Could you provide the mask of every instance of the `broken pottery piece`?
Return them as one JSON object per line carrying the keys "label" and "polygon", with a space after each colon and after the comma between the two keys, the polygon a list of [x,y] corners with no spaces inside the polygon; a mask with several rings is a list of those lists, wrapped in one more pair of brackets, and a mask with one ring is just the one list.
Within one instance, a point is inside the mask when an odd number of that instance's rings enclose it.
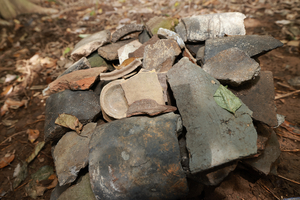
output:
{"label": "broken pottery piece", "polygon": [[127,24],[120,28],[115,31],[112,35],[112,42],[114,43],[118,41],[118,40],[127,35],[134,32],[143,31],[143,27],[145,27],[141,24]]}
{"label": "broken pottery piece", "polygon": [[44,130],[45,138],[45,142],[56,141],[60,139],[66,132],[70,130],[54,123],[59,114],[66,113],[74,116],[79,119],[80,123],[84,125],[94,120],[99,115],[101,110],[100,107],[99,97],[94,92],[90,91],[76,91],[66,90],[59,93],[52,94],[46,101],[45,116],[45,125]]}
{"label": "broken pottery piece", "polygon": [[109,30],[104,30],[99,32],[98,32],[91,35],[83,39],[75,45],[75,46],[71,54],[71,55],[74,60],[78,60],[83,57],[87,57],[88,55],[99,48],[99,47],[104,45],[110,42],[111,34]]}
{"label": "broken pottery piece", "polygon": [[158,80],[157,73],[152,71],[148,72],[141,71],[136,75],[125,81],[121,83],[121,85],[123,89],[129,106],[136,101],[138,101],[144,99],[151,99],[155,101],[160,105],[165,105],[165,102],[163,96],[163,90]]}
{"label": "broken pottery piece", "polygon": [[91,139],[89,146],[90,150],[89,159],[89,172],[91,181],[92,189],[97,199],[114,200],[120,199],[125,200],[158,199],[179,199],[187,194],[188,190],[186,177],[180,165],[180,155],[177,137],[176,136],[180,116],[173,113],[168,113],[154,117],[134,117],[118,120],[98,126],[96,128]]}
{"label": "broken pottery piece", "polygon": [[87,166],[88,162],[88,156],[89,152],[88,145],[92,134],[97,124],[98,123],[89,123],[84,126],[80,134],[73,131],[67,133],[60,139],[55,148],[53,152],[53,157],[58,178],[59,184],[61,186],[73,182],[77,177],[78,172],[83,168]]}
{"label": "broken pottery piece", "polygon": [[[184,25],[184,29],[186,32],[186,36],[187,40],[185,41],[194,42],[204,41],[210,38],[217,38],[222,37],[225,35],[245,35],[246,31],[244,25],[244,19],[247,17],[243,14],[238,12],[229,12],[227,13],[221,13],[202,15],[195,16],[184,18],[183,17],[182,21]],[[181,31],[181,35],[182,33],[185,31]],[[181,37],[184,38],[184,36]],[[183,29],[182,25],[181,26]]]}
{"label": "broken pottery piece", "polygon": [[119,41],[115,43],[113,43],[103,46],[98,49],[98,54],[102,57],[109,61],[118,60],[118,49],[127,44],[135,40],[133,39],[128,39],[130,40],[125,40]]}
{"label": "broken pottery piece", "polygon": [[272,127],[278,125],[276,114],[276,108],[274,100],[275,96],[273,77],[272,72],[268,71],[261,71],[259,76],[253,80],[239,87],[235,88],[229,88],[235,95],[241,99],[243,103],[247,105],[249,109],[253,111],[253,115],[252,116],[255,120],[263,122]]}
{"label": "broken pottery piece", "polygon": [[68,74],[74,71],[85,69],[87,69],[91,68],[91,66],[88,60],[86,60],[88,59],[84,57],[82,58],[73,64],[60,75],[57,78],[57,79],[64,75]]}
{"label": "broken pottery piece", "polygon": [[137,40],[135,40],[123,46],[119,49],[118,50],[119,63],[122,64],[123,62],[124,61],[129,58],[129,53],[131,53],[138,49],[142,44]]}
{"label": "broken pottery piece", "polygon": [[171,87],[179,111],[183,120],[183,124],[187,129],[186,138],[187,148],[189,152],[189,166],[192,174],[229,162],[233,160],[248,156],[256,153],[257,149],[257,134],[252,122],[251,116],[252,112],[244,104],[233,114],[222,108],[215,102],[213,96],[221,84],[198,66],[193,64],[187,58],[183,58],[167,72],[168,81]]}
{"label": "broken pottery piece", "polygon": [[123,78],[120,80],[116,80],[109,83],[103,87],[100,97],[100,103],[102,111],[106,113],[107,115],[116,119],[120,119],[126,117],[126,113],[128,109],[128,104],[124,94],[124,92],[120,84],[124,82]]}
{"label": "broken pottery piece", "polygon": [[74,71],[59,78],[49,84],[47,88],[43,90],[43,95],[46,96],[59,92],[61,92],[67,89],[74,90],[86,90],[90,88],[99,77],[100,73],[105,71],[108,69],[105,67],[98,67],[96,68],[86,69],[82,70]]}
{"label": "broken pottery piece", "polygon": [[107,67],[107,69],[111,71],[112,70],[114,69],[112,65],[107,63],[104,58],[101,57],[97,52],[96,50],[95,52],[94,52],[87,57],[88,60],[91,66],[91,68],[100,67]]}
{"label": "broken pottery piece", "polygon": [[245,52],[251,57],[258,54],[272,50],[283,45],[280,41],[276,39],[271,36],[247,35],[243,35],[245,36],[235,36],[220,38],[210,39],[206,40],[205,45],[205,55],[204,62],[213,57],[217,54],[222,51],[233,47],[237,47]]}
{"label": "broken pottery piece", "polygon": [[157,35],[155,35],[150,39],[137,49],[134,52],[130,53],[129,52],[129,57],[142,58],[143,58],[144,54],[144,50],[147,45],[156,43],[159,39]]}
{"label": "broken pottery piece", "polygon": [[150,40],[151,38],[147,30],[146,29],[145,27],[142,32],[139,36],[138,39],[139,37],[139,42],[143,44]]}
{"label": "broken pottery piece", "polygon": [[149,29],[149,33],[150,31],[152,35],[158,34],[157,33],[160,27],[161,28],[168,29],[173,31],[175,27],[178,23],[178,19],[174,17],[175,18],[169,17],[164,17],[156,16],[152,18],[151,18],[146,24]]}
{"label": "broken pottery piece", "polygon": [[162,113],[173,112],[177,110],[177,108],[173,106],[163,105],[159,105],[155,100],[149,99],[144,99],[136,101],[129,106],[126,117],[130,117],[135,115],[139,115],[146,114],[152,116],[154,116]]}
{"label": "broken pottery piece", "polygon": [[139,67],[142,63],[140,59],[135,59],[129,64],[123,68],[121,69],[115,70],[111,72],[105,73],[100,73],[100,80],[104,80],[106,81],[110,80],[114,80],[122,77],[130,73]]}
{"label": "broken pottery piece", "polygon": [[176,40],[181,49],[185,47],[185,43],[184,42],[180,36],[180,35],[170,30],[162,28],[159,28],[158,33],[157,31],[157,35],[161,38],[166,39],[172,39]]}
{"label": "broken pottery piece", "polygon": [[255,60],[250,58],[245,52],[235,47],[231,48],[222,51],[213,57],[206,61],[206,62],[202,68],[206,72],[218,80],[223,84],[229,84],[235,87],[239,86],[243,83],[252,79],[258,75],[260,71],[260,66]]}
{"label": "broken pottery piece", "polygon": [[173,64],[175,60],[175,57],[179,55],[181,52],[181,50],[176,41],[172,39],[160,39],[162,40],[158,40],[155,44],[146,46],[144,51],[143,64],[143,68],[150,70],[154,69],[158,72],[168,71],[166,70],[161,70],[165,68],[169,69]]}

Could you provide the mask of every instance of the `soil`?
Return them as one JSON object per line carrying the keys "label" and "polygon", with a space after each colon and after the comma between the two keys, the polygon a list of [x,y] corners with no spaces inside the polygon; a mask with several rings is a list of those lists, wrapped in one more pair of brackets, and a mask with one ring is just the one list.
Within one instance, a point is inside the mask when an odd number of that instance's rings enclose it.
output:
{"label": "soil", "polygon": [[[276,4],[276,11],[271,15],[266,14],[266,10],[274,7],[274,1],[265,1],[265,4],[258,4],[257,1],[241,2],[244,4],[233,4],[223,5],[218,0],[207,1],[203,4],[199,1],[193,2],[185,0],[178,3],[171,1],[166,3],[149,2],[130,0],[126,1],[112,1],[108,4],[84,5],[77,1],[69,4],[72,10],[68,9],[55,1],[45,1],[40,4],[45,7],[54,7],[64,11],[56,19],[48,16],[33,14],[23,15],[16,17],[22,26],[1,26],[0,58],[1,62],[0,71],[0,78],[8,74],[14,74],[21,75],[16,70],[15,66],[18,60],[27,60],[37,53],[42,57],[49,57],[59,60],[71,57],[68,51],[63,57],[63,53],[67,47],[72,48],[80,39],[77,33],[71,33],[81,28],[85,28],[84,34],[96,32],[105,29],[115,30],[121,20],[127,18],[138,23],[145,22],[154,16],[175,16],[179,18],[193,15],[218,12],[237,11],[245,13],[248,17],[245,22],[248,35],[270,35],[280,40],[290,40],[290,36],[283,31],[283,26],[276,25],[275,21],[286,19],[285,15],[277,14],[287,9],[291,12],[292,8],[285,5]],[[280,199],[290,197],[300,197],[300,150],[300,140],[292,139],[283,136],[287,129],[281,126],[275,129],[282,149],[278,164],[278,175],[270,175],[266,176],[242,164],[219,185],[214,187],[205,187],[201,195],[190,199]],[[28,176],[17,189],[12,188],[14,170],[18,164],[25,160],[33,151],[35,144],[29,142],[26,133],[27,129],[34,129],[39,130],[40,134],[37,141],[42,142],[44,137],[45,100],[39,95],[43,89],[31,90],[28,86],[21,95],[16,98],[29,100],[27,107],[22,107],[16,110],[10,109],[8,113],[1,117],[1,121],[5,119],[17,120],[17,123],[11,126],[5,126],[1,122],[0,127],[0,143],[14,134],[20,133],[0,145],[0,159],[9,152],[14,152],[15,158],[10,164],[0,170],[0,199],[32,199],[26,194],[25,185],[31,181],[30,175],[34,173],[41,167],[47,165],[54,166],[51,154],[51,145],[47,144],[33,161],[28,165]],[[287,81],[291,78],[300,75],[300,66],[299,47],[285,46],[274,50],[258,57],[262,70],[273,71],[275,94],[280,95],[294,91],[289,87],[285,87],[281,84],[288,85]],[[294,132],[299,134],[300,120],[300,93],[275,101],[277,108],[277,113],[286,116],[286,121],[292,123],[295,127]],[[56,65],[55,67],[45,69],[40,72],[38,77],[34,79],[33,85],[46,85],[55,79],[58,73],[65,69]],[[36,199],[50,199],[52,189],[45,191],[44,195]],[[147,6],[153,10],[149,13],[138,13]],[[12,83],[0,83],[0,92]],[[0,107],[4,104],[5,97],[1,96]]]}

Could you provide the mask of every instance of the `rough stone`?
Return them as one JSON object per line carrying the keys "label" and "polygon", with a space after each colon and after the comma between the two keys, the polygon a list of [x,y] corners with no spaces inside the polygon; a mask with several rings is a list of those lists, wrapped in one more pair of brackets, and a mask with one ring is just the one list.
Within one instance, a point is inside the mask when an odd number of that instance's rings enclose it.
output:
{"label": "rough stone", "polygon": [[162,28],[159,28],[158,33],[157,31],[157,35],[161,38],[166,39],[172,39],[176,40],[181,49],[185,47],[185,43],[184,42],[180,36],[180,35],[170,30]]}
{"label": "rough stone", "polygon": [[99,47],[104,45],[110,42],[111,34],[109,30],[105,30],[98,32],[91,35],[90,36],[83,39],[75,45],[75,46],[71,54],[71,55],[74,60],[78,60],[83,57],[86,57],[94,51],[98,49]]}
{"label": "rough stone", "polygon": [[59,183],[60,186],[73,182],[77,177],[78,172],[83,168],[87,166],[88,162],[89,149],[88,146],[91,136],[97,124],[95,123],[89,123],[84,126],[79,136],[75,131],[68,132],[61,138],[55,147],[53,154],[53,157],[55,165]]}
{"label": "rough stone", "polygon": [[276,114],[276,108],[274,100],[275,96],[273,77],[272,72],[268,71],[261,71],[259,76],[250,82],[236,88],[229,88],[235,95],[241,99],[243,103],[247,105],[249,109],[253,111],[253,115],[252,116],[255,120],[263,122],[267,124],[272,127],[278,125]]}
{"label": "rough stone", "polygon": [[61,186],[60,187],[58,183],[54,189],[53,189],[51,193],[50,200],[57,200],[62,193],[67,190],[70,186],[70,184],[65,185]]}
{"label": "rough stone", "polygon": [[47,88],[43,90],[43,95],[45,96],[53,94],[59,92],[61,92],[67,89],[74,90],[86,90],[90,88],[94,83],[98,78],[99,80],[100,73],[105,71],[108,69],[105,67],[96,67],[98,68],[94,68],[81,70],[74,71],[59,78],[49,84]]}
{"label": "rough stone", "polygon": [[201,67],[203,65],[204,61],[205,46],[202,47],[201,46],[197,52],[196,57],[197,62]]}
{"label": "rough stone", "polygon": [[160,72],[162,73],[157,73],[158,79],[163,90],[163,97],[165,102],[168,102],[168,92],[167,77],[167,72]]}
{"label": "rough stone", "polygon": [[118,50],[119,63],[122,64],[125,60],[129,58],[129,53],[131,53],[138,49],[142,44],[137,40],[135,40],[123,46],[119,49]]}
{"label": "rough stone", "polygon": [[244,36],[236,36],[220,38],[210,39],[206,40],[205,45],[205,56],[204,60],[205,62],[209,59],[213,57],[217,54],[222,51],[233,47],[237,47],[245,52],[251,57],[260,53],[269,51],[275,48],[279,47],[283,45],[280,41],[270,36],[247,35],[246,35]]}
{"label": "rough stone", "polygon": [[55,124],[55,120],[60,114],[64,113],[72,115],[78,118],[80,122],[84,125],[94,120],[99,114],[101,110],[100,107],[99,97],[95,93],[91,91],[74,91],[66,90],[59,93],[53,94],[46,100],[45,117],[45,128],[44,126],[45,140],[46,142],[59,140],[66,132],[71,130]]}
{"label": "rough stone", "polygon": [[173,31],[178,23],[178,19],[174,17],[175,18],[169,17],[164,17],[156,16],[152,18],[151,18],[146,24],[149,29],[152,35],[158,34],[157,33],[159,29],[159,28],[163,28],[168,29]]}
{"label": "rough stone", "polygon": [[201,48],[205,46],[205,43],[204,42],[200,42],[198,43],[188,43],[186,44],[186,48],[188,49],[192,56],[196,57],[197,53],[199,50]]}
{"label": "rough stone", "polygon": [[109,61],[118,60],[118,49],[127,44],[135,40],[133,39],[128,39],[130,40],[125,40],[119,41],[115,43],[113,43],[103,46],[98,49],[98,54],[102,57]]}
{"label": "rough stone", "polygon": [[130,56],[128,57],[143,58],[144,54],[145,47],[148,45],[156,43],[159,39],[157,35],[154,35],[153,37],[146,42],[136,50],[128,55]]}
{"label": "rough stone", "polygon": [[176,133],[180,116],[173,113],[169,113],[155,117],[134,117],[118,120],[98,126],[96,128],[91,139],[89,146],[90,150],[89,161],[89,170],[92,188],[97,199],[115,200],[116,199],[130,200],[151,199],[179,199],[187,194],[188,190],[186,178],[180,164],[180,155]]}
{"label": "rough stone", "polygon": [[182,20],[181,20],[177,26],[175,28],[175,32],[179,34],[185,43],[187,40],[187,34],[186,30],[185,25]]}
{"label": "rough stone", "polygon": [[107,63],[104,58],[101,57],[97,52],[96,50],[95,53],[94,51],[91,55],[90,54],[87,58],[90,64],[91,68],[98,67],[108,67],[106,68],[110,70],[110,71],[114,69],[112,65]]}
{"label": "rough stone", "polygon": [[182,20],[186,34],[187,41],[191,42],[195,42],[204,41],[210,38],[216,39],[225,35],[245,35],[246,31],[244,25],[244,20],[246,17],[244,14],[236,12],[229,12],[227,13],[221,13],[195,16],[184,18]]}
{"label": "rough stone", "polygon": [[296,88],[300,88],[300,76],[299,76],[292,78],[288,80],[288,83],[292,86]]}
{"label": "rough stone", "polygon": [[222,108],[216,103],[213,97],[220,84],[219,82],[208,74],[198,66],[193,64],[186,58],[182,58],[178,63],[174,65],[167,75],[173,94],[176,100],[177,106],[183,120],[183,124],[187,130],[186,138],[187,146],[190,155],[189,160],[189,166],[192,174],[211,168],[236,159],[255,154],[257,150],[257,134],[252,122],[251,116],[252,112],[244,104],[233,114]]}
{"label": "rough stone", "polygon": [[118,41],[118,40],[127,35],[134,32],[143,31],[143,27],[145,27],[141,24],[127,24],[120,28],[115,31],[112,35],[112,42],[114,43]]}
{"label": "rough stone", "polygon": [[67,69],[59,76],[56,78],[60,78],[60,77],[70,73],[74,71],[85,69],[87,69],[91,68],[90,62],[89,62],[87,58],[84,57],[82,58],[73,64]]}
{"label": "rough stone", "polygon": [[148,39],[152,39],[151,38],[147,30],[146,29],[145,27],[142,32],[139,36],[138,39],[139,37],[139,42],[143,44],[147,42],[148,41],[150,40]]}
{"label": "rough stone", "polygon": [[259,75],[260,70],[260,66],[255,60],[250,58],[246,53],[238,48],[235,47],[222,51],[213,57],[206,61],[202,69],[218,80],[223,84],[229,84],[236,87],[247,81],[248,81]]}
{"label": "rough stone", "polygon": [[174,61],[175,61],[175,57],[181,53],[181,50],[176,41],[172,39],[160,39],[162,40],[158,40],[155,44],[151,45],[147,45],[145,48],[143,60],[143,68],[147,69],[148,70],[152,70],[154,69],[158,72],[164,72],[160,69],[168,65],[173,65]]}

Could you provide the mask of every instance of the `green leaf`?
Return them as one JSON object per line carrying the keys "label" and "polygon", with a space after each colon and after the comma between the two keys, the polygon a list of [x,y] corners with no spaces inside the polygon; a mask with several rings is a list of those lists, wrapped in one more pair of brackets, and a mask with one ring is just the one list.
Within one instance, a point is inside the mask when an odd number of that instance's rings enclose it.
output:
{"label": "green leaf", "polygon": [[235,96],[232,92],[222,85],[221,84],[215,93],[214,96],[213,96],[217,104],[221,107],[225,109],[234,114],[235,114],[236,110],[240,108],[242,104],[239,98]]}
{"label": "green leaf", "polygon": [[66,47],[63,53],[63,56],[71,51],[70,47]]}

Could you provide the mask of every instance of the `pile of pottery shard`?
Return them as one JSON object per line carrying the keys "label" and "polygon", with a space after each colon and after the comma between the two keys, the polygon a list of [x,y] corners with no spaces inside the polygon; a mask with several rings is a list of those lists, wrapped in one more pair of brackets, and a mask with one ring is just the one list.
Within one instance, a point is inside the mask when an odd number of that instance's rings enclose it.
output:
{"label": "pile of pottery shard", "polygon": [[[279,124],[280,116],[276,115],[272,72],[261,70],[256,58],[263,53],[281,46],[281,42],[270,36],[245,35],[244,21],[245,15],[236,12],[195,16],[178,20],[173,18],[155,17],[144,25],[128,24],[118,29],[114,33],[104,30],[81,40],[75,47],[71,55],[76,62],[47,87],[42,93],[49,96],[46,103],[45,140],[53,145],[52,155],[54,159],[59,185],[53,191],[50,199],[178,199],[200,195],[204,185],[209,186],[220,184],[223,179],[241,163],[265,174],[276,173],[276,164],[280,153],[279,144],[272,128]],[[77,124],[73,130],[57,122],[58,118],[67,115],[77,118]]]}

